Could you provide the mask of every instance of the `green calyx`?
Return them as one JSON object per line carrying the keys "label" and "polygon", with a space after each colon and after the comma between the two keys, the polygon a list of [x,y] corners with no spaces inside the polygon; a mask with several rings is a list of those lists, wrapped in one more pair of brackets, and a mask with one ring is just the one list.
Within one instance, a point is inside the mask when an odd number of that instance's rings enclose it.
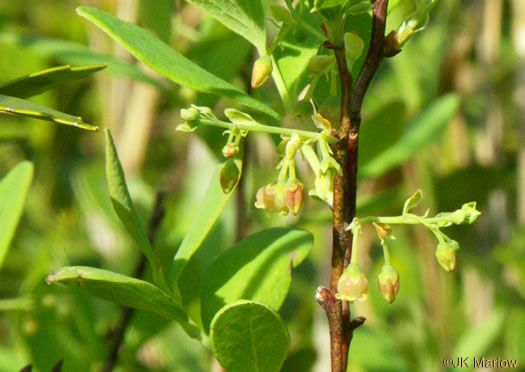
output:
{"label": "green calyx", "polygon": [[347,301],[351,303],[358,301],[362,302],[367,300],[368,296],[368,281],[358,265],[352,262],[345,270],[338,281],[337,288],[336,298],[343,301]]}
{"label": "green calyx", "polygon": [[399,274],[397,270],[390,264],[384,264],[378,276],[378,286],[381,293],[387,302],[392,303],[396,298],[399,291]]}

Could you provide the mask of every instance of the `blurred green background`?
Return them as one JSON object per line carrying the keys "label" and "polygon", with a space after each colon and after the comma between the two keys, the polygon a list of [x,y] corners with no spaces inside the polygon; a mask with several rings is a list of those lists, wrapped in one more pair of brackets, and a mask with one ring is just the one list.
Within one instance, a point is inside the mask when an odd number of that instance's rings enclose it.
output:
{"label": "blurred green background", "polygon": [[[380,246],[366,228],[359,255],[370,282],[369,301],[351,306],[353,316],[366,316],[366,324],[355,332],[350,355],[350,371],[440,371],[444,356],[516,359],[525,366],[525,4],[522,0],[442,0],[433,11],[428,28],[411,39],[400,54],[382,65],[365,99],[361,143],[362,160],[358,215],[395,215],[401,212],[403,200],[420,187],[425,198],[418,212],[454,210],[466,202],[476,201],[483,214],[474,225],[448,228],[448,233],[461,244],[456,272],[445,273],[435,260],[435,239],[423,228],[398,228],[390,254],[401,276],[399,297],[391,306],[383,300],[374,282],[383,262]],[[110,67],[88,79],[69,83],[33,98],[34,102],[82,117],[86,121],[112,130],[136,205],[147,222],[157,191],[166,191],[166,214],[156,238],[156,247],[167,255],[176,250],[190,224],[226,140],[218,130],[202,129],[191,135],[175,132],[180,110],[192,103],[213,106],[217,114],[236,103],[175,86],[141,65],[105,35],[74,13],[78,5],[92,5],[147,28],[188,58],[247,91],[255,50],[243,39],[184,1],[142,0],[19,0],[0,2],[0,82],[54,66],[69,64],[76,66],[105,63]],[[25,158],[35,163],[35,175],[22,218],[0,274],[0,371],[17,371],[31,362],[37,371],[49,371],[57,361],[64,360],[63,371],[99,371],[107,357],[112,331],[122,315],[118,306],[86,296],[72,288],[46,285],[44,279],[53,269],[66,265],[91,265],[131,275],[140,256],[110,207],[103,166],[103,135],[31,119],[2,115],[0,119],[0,177]],[[270,226],[296,225],[314,232],[315,244],[311,257],[295,271],[291,291],[280,313],[289,325],[292,345],[283,371],[327,371],[329,363],[328,329],[324,314],[313,298],[317,285],[328,283],[331,237],[330,211],[326,205],[308,198],[299,217],[268,217],[253,206],[255,190],[276,177],[275,141],[263,134],[248,137],[245,175],[242,185],[200,250],[187,267],[181,287],[185,306],[198,318],[201,274],[217,254],[244,236]],[[179,326],[139,310],[133,316],[120,357],[119,371],[221,371],[211,354],[181,331]],[[416,146],[410,140],[380,157],[384,150],[433,120],[421,114],[434,108],[430,115],[445,121]],[[389,16],[387,29],[395,29],[413,4],[404,0]],[[280,110],[274,85],[269,83],[253,94]],[[336,117],[333,96],[318,105],[326,116]],[[460,99],[458,108],[434,106],[451,93]],[[288,112],[282,125],[309,126],[293,112]],[[304,164],[298,164],[300,176],[310,188],[314,179]],[[396,155],[401,164],[387,165]]]}

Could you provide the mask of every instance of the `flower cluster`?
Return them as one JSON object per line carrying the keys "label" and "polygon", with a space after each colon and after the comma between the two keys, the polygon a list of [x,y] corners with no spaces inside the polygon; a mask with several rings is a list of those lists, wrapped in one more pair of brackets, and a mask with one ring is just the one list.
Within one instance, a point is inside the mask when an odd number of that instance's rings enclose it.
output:
{"label": "flower cluster", "polygon": [[435,252],[438,263],[448,272],[453,271],[456,264],[456,253],[460,248],[458,242],[450,238],[442,232],[441,228],[453,225],[470,224],[476,221],[480,213],[476,208],[476,202],[465,203],[461,208],[453,212],[440,213],[433,217],[427,217],[428,212],[421,216],[410,213],[410,210],[417,206],[423,197],[419,190],[405,202],[402,215],[394,217],[375,217],[355,218],[348,229],[352,231],[353,236],[351,261],[339,279],[336,297],[342,300],[351,302],[358,301],[363,301],[367,299],[368,281],[359,267],[357,262],[358,248],[358,239],[363,225],[371,223],[375,228],[382,245],[385,262],[377,278],[378,288],[387,302],[392,303],[397,297],[400,286],[399,273],[390,262],[390,254],[386,239],[388,238],[395,239],[391,234],[390,225],[399,224],[420,224],[428,228],[438,239],[438,244]]}

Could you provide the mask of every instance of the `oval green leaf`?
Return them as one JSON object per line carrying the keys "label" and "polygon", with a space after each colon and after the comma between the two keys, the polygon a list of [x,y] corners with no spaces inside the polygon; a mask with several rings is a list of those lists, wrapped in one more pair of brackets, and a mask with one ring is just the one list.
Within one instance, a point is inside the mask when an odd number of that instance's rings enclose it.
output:
{"label": "oval green leaf", "polygon": [[1,268],[9,247],[11,241],[13,237],[19,220],[22,214],[26,196],[30,186],[33,174],[33,166],[31,162],[25,161],[19,164],[6,175],[0,182],[0,268]]}
{"label": "oval green leaf", "polygon": [[186,313],[180,304],[157,287],[148,282],[105,270],[82,266],[69,266],[60,268],[49,275],[46,279],[47,284],[59,283],[78,286],[93,296],[125,306],[155,313],[166,318],[174,320],[181,324],[190,337],[201,339],[201,332],[196,326],[190,323]]}
{"label": "oval green leaf", "polygon": [[76,12],[90,21],[100,28],[112,38],[118,42],[140,61],[160,74],[181,85],[199,92],[211,93],[230,98],[242,104],[259,110],[279,120],[279,115],[272,109],[237,88],[200,67],[161,41],[145,30],[133,24],[121,20],[105,12],[90,7],[79,7]]}
{"label": "oval green leaf", "polygon": [[68,125],[83,129],[94,131],[98,131],[98,127],[84,122],[81,117],[74,116],[67,114],[42,106],[36,104],[26,100],[14,97],[6,96],[0,94],[0,113],[24,116],[42,120],[51,121],[60,124]]}
{"label": "oval green leaf", "polygon": [[272,372],[279,371],[286,357],[290,342],[288,331],[280,315],[262,303],[247,301],[241,301],[222,308],[217,314],[213,320],[211,328],[211,336],[217,359],[222,366],[228,371],[243,372]]}
{"label": "oval green leaf", "polygon": [[273,228],[256,233],[246,238],[218,256],[210,265],[203,281],[203,286],[201,294],[201,316],[204,328],[208,332],[212,319],[221,308],[238,300],[251,300],[260,302],[277,311],[282,304],[288,292],[291,282],[291,270],[302,262],[308,256],[313,244],[313,237],[311,233],[300,229],[284,228]]}

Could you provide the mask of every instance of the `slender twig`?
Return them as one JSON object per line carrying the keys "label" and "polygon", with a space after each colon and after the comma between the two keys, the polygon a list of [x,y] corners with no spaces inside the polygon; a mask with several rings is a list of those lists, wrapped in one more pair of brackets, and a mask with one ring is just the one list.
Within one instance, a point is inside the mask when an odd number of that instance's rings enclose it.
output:
{"label": "slender twig", "polygon": [[[286,136],[291,136],[294,134],[300,135],[299,136],[304,139],[318,140],[323,134],[320,132],[318,132],[281,127],[277,127],[265,125],[255,122],[252,124],[232,123],[219,120],[203,119],[199,119],[197,124],[201,124],[219,127],[232,130],[246,130],[252,132],[261,132],[273,134],[278,134]],[[328,138],[328,140],[332,140],[332,138]]]}
{"label": "slender twig", "polygon": [[[115,366],[118,360],[118,356],[120,348],[124,339],[125,333],[133,315],[135,309],[127,307],[122,307],[122,316],[120,322],[113,333],[113,337],[110,349],[110,352],[102,369],[101,372],[111,372]],[[158,192],[156,198],[152,214],[149,222],[148,237],[151,244],[153,244],[155,236],[164,215],[164,209],[162,204],[165,194],[162,192]],[[141,255],[134,272],[134,277],[139,278],[143,276],[146,264],[146,257]]]}

